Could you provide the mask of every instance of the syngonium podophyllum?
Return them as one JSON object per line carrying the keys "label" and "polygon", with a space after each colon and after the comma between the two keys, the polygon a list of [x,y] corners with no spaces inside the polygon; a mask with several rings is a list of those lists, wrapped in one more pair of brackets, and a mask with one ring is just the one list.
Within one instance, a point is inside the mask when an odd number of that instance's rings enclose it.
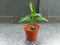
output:
{"label": "syngonium podophyllum", "polygon": [[19,19],[19,22],[28,21],[29,21],[32,26],[34,23],[35,18],[37,20],[43,20],[47,22],[49,21],[40,14],[41,13],[36,13],[36,11],[34,5],[30,2],[29,6],[31,11],[31,14],[26,16]]}

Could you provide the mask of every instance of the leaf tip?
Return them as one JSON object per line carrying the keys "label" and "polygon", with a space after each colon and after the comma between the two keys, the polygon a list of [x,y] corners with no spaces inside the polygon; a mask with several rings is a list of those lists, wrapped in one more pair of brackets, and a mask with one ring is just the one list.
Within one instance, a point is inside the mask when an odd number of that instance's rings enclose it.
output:
{"label": "leaf tip", "polygon": [[49,21],[45,18],[42,19],[47,22]]}

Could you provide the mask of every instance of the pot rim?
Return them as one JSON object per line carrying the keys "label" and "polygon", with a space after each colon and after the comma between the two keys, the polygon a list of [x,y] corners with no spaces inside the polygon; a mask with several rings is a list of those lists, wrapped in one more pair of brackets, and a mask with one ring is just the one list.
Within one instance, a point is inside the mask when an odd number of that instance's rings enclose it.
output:
{"label": "pot rim", "polygon": [[[27,27],[31,24],[28,23],[26,24],[24,24],[23,28],[24,26],[24,30],[27,30],[26,27]],[[36,30],[39,30],[40,28],[39,24],[35,24],[37,23],[33,24],[37,27],[39,28]],[[37,31],[35,30],[29,30],[30,31]]]}

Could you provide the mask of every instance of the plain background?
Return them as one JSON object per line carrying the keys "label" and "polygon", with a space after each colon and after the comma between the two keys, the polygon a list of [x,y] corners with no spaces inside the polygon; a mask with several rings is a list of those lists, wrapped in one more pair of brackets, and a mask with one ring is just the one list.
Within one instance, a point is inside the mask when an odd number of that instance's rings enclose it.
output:
{"label": "plain background", "polygon": [[29,6],[29,2],[32,2],[34,5],[38,13],[39,11],[44,17],[48,18],[49,22],[51,22],[55,23],[56,22],[60,22],[60,0],[0,0],[0,23],[17,23],[20,16],[21,17],[31,14],[30,13]]}
{"label": "plain background", "polygon": [[43,16],[47,17],[48,16],[49,23],[60,23],[60,0],[40,0],[39,7],[39,12],[43,14]]}
{"label": "plain background", "polygon": [[38,4],[38,0],[0,0],[0,23],[17,23],[20,16],[21,17],[22,17],[30,14],[29,5],[29,4],[31,1],[34,5],[38,13],[39,8]]}

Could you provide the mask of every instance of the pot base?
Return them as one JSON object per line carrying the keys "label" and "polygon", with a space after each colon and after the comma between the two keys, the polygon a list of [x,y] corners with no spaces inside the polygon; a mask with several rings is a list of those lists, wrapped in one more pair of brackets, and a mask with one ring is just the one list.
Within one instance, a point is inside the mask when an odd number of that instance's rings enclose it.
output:
{"label": "pot base", "polygon": [[36,39],[32,40],[31,39],[27,39],[25,40],[32,41],[36,41]]}

